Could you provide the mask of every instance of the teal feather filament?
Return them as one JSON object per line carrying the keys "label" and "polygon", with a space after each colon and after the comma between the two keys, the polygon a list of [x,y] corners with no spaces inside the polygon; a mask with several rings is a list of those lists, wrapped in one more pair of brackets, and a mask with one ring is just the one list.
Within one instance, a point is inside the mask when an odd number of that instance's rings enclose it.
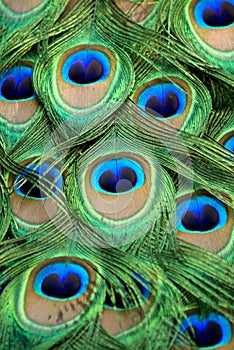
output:
{"label": "teal feather filament", "polygon": [[8,231],[11,219],[11,207],[9,194],[7,190],[7,188],[4,177],[1,174],[0,176],[0,196],[1,200],[0,211],[0,217],[1,227],[2,227],[0,236],[0,240],[1,242],[7,232]]}
{"label": "teal feather filament", "polygon": [[[131,328],[136,327],[138,323],[143,322],[147,314],[146,310],[150,309],[151,305],[154,301],[154,297],[150,293],[150,286],[140,275],[136,274],[144,284],[144,287],[140,282],[136,282],[142,294],[143,301],[137,302],[133,300],[130,293],[130,289],[124,293],[124,297],[119,294],[118,292],[114,292],[114,289],[110,289],[106,294],[101,323],[102,327],[106,330],[111,334],[115,335],[119,334],[124,330],[125,332],[130,331],[131,333]],[[123,292],[127,287],[123,285]],[[113,300],[113,293],[114,295],[114,303]]]}
{"label": "teal feather filament", "polygon": [[50,30],[52,25],[56,21],[62,10],[65,6],[67,1],[55,0],[50,1],[46,0],[21,1],[17,2],[10,0],[1,0],[0,5],[1,29],[4,34],[1,40],[1,61],[2,67],[11,66],[20,60],[31,49],[33,45],[38,43],[42,37],[42,32],[47,35]]}
{"label": "teal feather filament", "polygon": [[157,5],[156,1],[146,0],[138,2],[135,3],[131,1],[121,0],[116,0],[116,5],[125,13],[127,17],[143,26],[147,28],[149,28],[154,24],[153,17],[155,13],[157,10]]}
{"label": "teal feather filament", "polygon": [[[125,283],[123,283],[122,290],[126,292],[127,286],[129,295],[126,294],[124,300],[123,298],[122,300],[121,294],[116,293],[115,298],[115,303],[113,303],[110,296],[107,291],[106,296],[106,298],[104,303],[104,307],[108,309],[122,310],[131,309],[135,307],[136,307],[136,301],[132,300],[130,293],[130,288]],[[151,293],[150,294],[151,287],[149,283],[141,276],[138,273],[134,272],[132,279],[139,289],[141,294],[142,294],[142,298],[144,302],[149,298]],[[134,276],[136,276],[139,280],[135,280]],[[125,300],[125,298],[128,299],[130,300]],[[140,302],[137,303],[141,304]],[[109,293],[111,293],[110,290]]]}

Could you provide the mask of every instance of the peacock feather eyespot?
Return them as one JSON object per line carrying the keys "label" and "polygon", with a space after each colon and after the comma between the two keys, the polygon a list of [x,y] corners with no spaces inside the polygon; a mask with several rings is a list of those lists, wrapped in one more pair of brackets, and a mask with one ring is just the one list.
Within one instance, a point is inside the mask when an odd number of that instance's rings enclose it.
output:
{"label": "peacock feather eyespot", "polygon": [[143,109],[153,115],[159,118],[174,118],[178,116],[184,112],[186,104],[186,93],[176,86],[170,83],[161,83],[147,88],[142,92],[138,98],[138,105]]}
{"label": "peacock feather eyespot", "polygon": [[41,269],[36,276],[34,283],[34,289],[36,293],[46,298],[49,298],[57,300],[70,299],[74,298],[79,297],[85,293],[88,287],[89,283],[89,277],[88,273],[84,267],[73,263],[61,262],[55,262]]}
{"label": "peacock feather eyespot", "polygon": [[35,95],[34,90],[32,83],[33,69],[31,62],[25,62],[3,71],[0,74],[0,116],[7,122],[7,126],[9,123],[16,124],[23,124],[29,121],[35,114],[38,108],[38,102]]}
{"label": "peacock feather eyespot", "polygon": [[80,109],[88,108],[99,102],[104,98],[110,87],[115,73],[116,63],[116,59],[110,49],[100,45],[81,45],[80,47],[76,47],[65,52],[60,59],[58,63],[57,72],[58,87],[59,93],[65,103],[73,108]]}
{"label": "peacock feather eyespot", "polygon": [[194,0],[190,2],[188,10],[190,21],[188,22],[196,38],[199,38],[198,42],[204,49],[204,53],[207,57],[209,56],[212,62],[217,62],[226,69],[232,71],[232,65],[228,64],[228,60],[232,60],[233,56],[234,44],[233,36],[234,32],[234,1],[232,0],[225,1],[221,0]]}
{"label": "peacock feather eyespot", "polygon": [[93,350],[149,350],[234,349],[234,309],[233,298],[234,276],[234,236],[232,164],[233,148],[234,0],[0,0],[0,329],[0,350],[62,350],[66,349]]}
{"label": "peacock feather eyespot", "polygon": [[32,71],[33,73],[32,67],[26,66],[15,66],[1,73],[0,88],[0,95],[1,99],[11,101],[26,100],[31,99],[35,97],[32,84]]}
{"label": "peacock feather eyespot", "polygon": [[98,82],[105,81],[108,77],[110,73],[110,62],[108,58],[105,54],[101,52],[96,50],[92,50],[87,48],[87,49],[79,51],[70,55],[65,61],[63,65],[62,71],[62,75],[65,81],[72,84],[85,85],[90,84],[94,84]]}
{"label": "peacock feather eyespot", "polygon": [[86,261],[73,257],[58,257],[53,259],[47,260],[41,263],[32,270],[26,280],[22,280],[22,288],[20,293],[24,296],[24,303],[18,306],[19,314],[18,316],[20,320],[32,327],[31,321],[39,326],[48,327],[58,326],[73,320],[85,313],[86,306],[90,303],[95,302],[94,293],[98,283],[96,274],[92,267]]}
{"label": "peacock feather eyespot", "polygon": [[[65,42],[61,45],[59,50],[48,56],[47,65],[47,69],[45,70],[42,62],[38,61],[35,67],[34,84],[35,90],[45,104],[50,120],[57,126],[61,124],[61,121],[69,122],[75,128],[76,132],[82,131],[84,127],[91,129],[94,124],[104,120],[114,112],[127,97],[134,80],[134,72],[131,59],[127,53],[119,48],[117,51],[112,45],[93,34],[91,41],[89,32],[85,32],[82,38],[78,39],[79,46],[74,38],[69,45]],[[45,83],[47,88],[45,94],[41,94],[41,86],[40,77],[44,76]]]}
{"label": "peacock feather eyespot", "polygon": [[[164,202],[158,190],[163,188],[167,182],[167,175],[158,163],[155,157],[139,143],[129,141],[127,145],[119,143],[118,147],[118,151],[114,153],[111,140],[107,140],[103,146],[98,143],[89,149],[78,161],[75,165],[73,170],[74,178],[74,185],[67,194],[72,207],[79,217],[86,221],[89,225],[93,225],[106,244],[114,246],[123,245],[133,241],[146,234],[150,228],[152,223],[158,218],[159,212],[159,208]],[[73,199],[79,197],[78,205]]]}
{"label": "peacock feather eyespot", "polygon": [[226,349],[226,346],[230,345],[233,341],[233,328],[231,324],[225,317],[221,315],[216,313],[212,313],[206,318],[201,318],[198,314],[194,313],[189,315],[188,314],[188,319],[183,319],[182,322],[181,333],[187,334],[199,349],[212,349],[221,348]]}
{"label": "peacock feather eyespot", "polygon": [[[226,224],[227,220],[227,212],[224,204],[217,199],[203,195],[200,195],[184,201],[177,205],[177,218],[178,224],[177,228],[182,231],[189,232],[195,231],[196,232],[204,233],[221,228]],[[184,208],[188,207],[187,210]]]}
{"label": "peacock feather eyespot", "polygon": [[[45,162],[38,165],[35,163],[29,164],[23,175],[17,176],[15,180],[16,184],[14,187],[15,193],[21,196],[37,200],[43,200],[47,198],[52,197],[46,193],[38,186],[44,186],[50,191],[52,191],[53,195],[58,195],[62,189],[63,180],[58,168],[54,167],[50,169],[50,163]],[[33,183],[29,180],[24,177],[31,171],[35,171],[37,178],[37,182]]]}
{"label": "peacock feather eyespot", "polygon": [[232,209],[215,197],[201,190],[195,192],[190,195],[186,195],[178,199],[177,204],[177,234],[179,238],[217,253],[226,248],[231,243],[233,219]]}
{"label": "peacock feather eyespot", "polygon": [[[149,165],[143,158],[131,153],[124,153],[120,152],[116,154],[111,154],[99,158],[91,164],[87,169],[84,181],[85,188],[83,193],[88,199],[93,209],[98,213],[105,217],[115,221],[115,222],[129,218],[136,214],[143,209],[146,202],[151,180],[150,169]],[[120,168],[119,169],[115,168],[117,164]],[[134,202],[134,206],[130,203]]]}
{"label": "peacock feather eyespot", "polygon": [[[54,217],[58,210],[58,203],[55,202],[63,195],[63,176],[59,167],[51,165],[51,160],[37,163],[32,159],[28,159],[20,165],[26,166],[24,173],[16,175],[10,174],[8,182],[10,188],[12,188],[11,199],[13,213],[20,226],[27,226],[34,225],[40,225],[43,223],[47,222]],[[28,178],[32,173],[36,178],[32,179]]]}
{"label": "peacock feather eyespot", "polygon": [[144,183],[144,173],[142,167],[135,161],[131,159],[125,158],[118,158],[114,159],[111,159],[98,164],[93,170],[91,176],[91,183],[93,188],[98,191],[111,194],[118,194],[136,190],[142,187]]}
{"label": "peacock feather eyespot", "polygon": [[196,5],[194,9],[194,15],[195,19],[199,26],[203,28],[212,27],[216,28],[232,26],[234,23],[234,3],[230,0],[226,1],[220,0],[209,0],[211,1],[204,0],[200,0]]}
{"label": "peacock feather eyespot", "polygon": [[[162,78],[162,74],[155,74],[155,79],[146,78],[144,82],[136,84],[132,97],[133,101],[142,109],[146,112],[150,114],[155,118],[178,129],[189,131],[193,133],[199,133],[204,127],[209,115],[211,106],[211,99],[207,90],[201,82],[197,81],[196,86],[193,81],[185,78],[173,68],[169,67],[166,77]],[[207,102],[207,106],[201,107],[200,100],[206,95]],[[196,118],[196,124],[194,121]]]}

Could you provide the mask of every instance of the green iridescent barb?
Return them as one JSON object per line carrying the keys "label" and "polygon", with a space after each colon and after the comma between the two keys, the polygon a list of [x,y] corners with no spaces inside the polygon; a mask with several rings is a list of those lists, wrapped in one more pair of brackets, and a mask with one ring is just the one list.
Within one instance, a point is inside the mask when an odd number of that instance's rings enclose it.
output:
{"label": "green iridescent barb", "polygon": [[234,293],[233,166],[234,122],[233,100],[234,44],[234,0],[141,0],[135,1],[115,0],[40,0],[26,1],[0,0],[0,281],[0,350],[119,350],[233,349],[234,345]]}

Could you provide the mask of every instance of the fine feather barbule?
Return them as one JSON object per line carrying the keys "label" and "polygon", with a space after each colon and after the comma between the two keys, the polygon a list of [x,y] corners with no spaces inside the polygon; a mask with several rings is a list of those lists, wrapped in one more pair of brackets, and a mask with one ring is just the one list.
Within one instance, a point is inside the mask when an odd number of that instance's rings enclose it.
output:
{"label": "fine feather barbule", "polygon": [[16,1],[0,0],[0,227],[0,350],[140,350],[215,349],[232,350],[234,342],[234,298],[233,145],[234,121],[233,96],[234,48],[233,44],[234,16],[234,0],[130,0],[51,0]]}

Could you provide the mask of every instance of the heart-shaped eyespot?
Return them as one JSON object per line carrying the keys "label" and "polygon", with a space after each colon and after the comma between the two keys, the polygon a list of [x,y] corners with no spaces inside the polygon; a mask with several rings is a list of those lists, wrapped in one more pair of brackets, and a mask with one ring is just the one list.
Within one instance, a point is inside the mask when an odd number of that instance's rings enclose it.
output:
{"label": "heart-shaped eyespot", "polygon": [[222,339],[222,330],[220,326],[216,323],[212,321],[211,321],[207,324],[206,328],[200,330],[195,326],[187,328],[187,332],[188,332],[191,338],[199,348],[204,348],[214,346],[219,344]]}
{"label": "heart-shaped eyespot", "polygon": [[57,273],[53,273],[51,274],[45,278],[42,284],[41,289],[44,294],[51,297],[62,299],[69,298],[73,296],[79,291],[81,284],[79,277],[74,273],[70,273],[62,282],[60,278],[60,277]]}
{"label": "heart-shaped eyespot", "polygon": [[227,26],[233,24],[234,20],[234,6],[230,3],[225,1],[221,3],[221,5],[219,11],[217,11],[211,8],[207,8],[204,12],[203,17],[206,24],[212,27],[218,27]]}
{"label": "heart-shaped eyespot", "polygon": [[116,193],[125,192],[131,190],[136,184],[137,179],[136,174],[132,169],[125,167],[126,168],[122,168],[120,172],[117,176],[110,170],[105,171],[101,176],[99,180],[99,184],[102,189],[108,192],[112,193]]}
{"label": "heart-shaped eyespot", "polygon": [[9,100],[15,100],[26,99],[32,97],[34,93],[33,89],[32,84],[31,78],[27,77],[23,79],[17,84],[17,83],[14,76],[10,76],[6,78],[6,79],[3,83],[1,88],[1,92],[3,97]]}
{"label": "heart-shaped eyespot", "polygon": [[148,100],[145,108],[147,112],[155,116],[167,118],[172,116],[176,113],[178,109],[179,103],[177,96],[173,93],[169,92],[166,96],[164,100],[162,101],[155,95],[151,96]]}
{"label": "heart-shaped eyespot", "polygon": [[69,71],[69,78],[74,82],[78,84],[87,84],[96,82],[102,77],[103,73],[103,69],[102,65],[98,60],[94,59],[87,65],[89,66],[85,67],[84,63],[82,61],[78,61],[74,63],[71,67]]}
{"label": "heart-shaped eyespot", "polygon": [[219,221],[219,215],[216,209],[213,207],[209,205],[205,205],[202,209],[200,214],[196,214],[196,213],[190,210],[188,210],[185,214],[182,219],[182,223],[185,229],[192,231],[206,231],[211,230],[216,227]]}
{"label": "heart-shaped eyespot", "polygon": [[144,172],[139,163],[129,158],[114,158],[99,163],[93,170],[91,175],[91,179],[92,187],[96,190],[102,192],[107,193],[111,195],[136,190],[142,187],[144,184],[145,179]]}

